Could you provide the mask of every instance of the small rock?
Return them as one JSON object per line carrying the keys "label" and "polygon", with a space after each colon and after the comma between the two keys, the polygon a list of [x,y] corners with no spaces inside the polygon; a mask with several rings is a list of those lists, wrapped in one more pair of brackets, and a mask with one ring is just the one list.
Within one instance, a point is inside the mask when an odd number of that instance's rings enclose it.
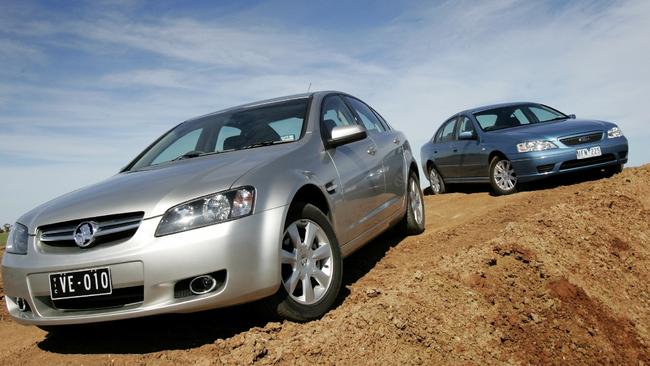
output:
{"label": "small rock", "polygon": [[403,321],[397,318],[396,317],[393,321],[393,323],[397,329],[404,330],[406,327],[406,323]]}
{"label": "small rock", "polygon": [[374,289],[368,289],[366,290],[366,294],[368,297],[373,298],[378,296],[382,293],[378,290],[373,288]]}
{"label": "small rock", "polygon": [[415,272],[414,277],[416,280],[421,281],[423,278],[423,273],[419,270]]}

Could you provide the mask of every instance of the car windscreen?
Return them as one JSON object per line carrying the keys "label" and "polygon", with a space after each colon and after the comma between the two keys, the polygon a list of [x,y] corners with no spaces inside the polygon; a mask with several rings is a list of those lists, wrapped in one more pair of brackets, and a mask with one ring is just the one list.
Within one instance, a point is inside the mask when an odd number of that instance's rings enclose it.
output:
{"label": "car windscreen", "polygon": [[127,170],[135,170],[151,166],[204,155],[259,147],[277,144],[294,142],[302,138],[309,98],[302,98],[273,104],[236,109],[210,115],[182,123],[163,136],[140,155]]}
{"label": "car windscreen", "polygon": [[523,105],[514,105],[490,109],[474,113],[474,115],[480,127],[484,131],[490,131],[516,127],[524,125],[554,121],[568,118],[569,117],[558,111],[546,106],[534,104],[527,104]]}

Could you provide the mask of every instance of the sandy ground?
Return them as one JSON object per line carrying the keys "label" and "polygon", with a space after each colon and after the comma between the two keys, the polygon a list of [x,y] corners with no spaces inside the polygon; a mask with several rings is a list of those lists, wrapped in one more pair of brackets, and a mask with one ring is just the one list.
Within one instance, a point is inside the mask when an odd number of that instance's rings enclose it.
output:
{"label": "sandy ground", "polygon": [[0,321],[0,365],[114,365],[325,364],[550,364],[591,365],[595,364],[650,365],[650,166],[628,169],[615,177],[591,181],[554,181],[508,197],[493,197],[486,193],[465,192],[426,197],[427,230],[422,235],[405,238],[385,234],[346,260],[344,284],[336,307],[322,319],[304,324],[270,322],[250,305],[196,314],[163,316],[84,327],[73,334],[49,334],[34,327],[23,327],[7,319],[6,311]]}

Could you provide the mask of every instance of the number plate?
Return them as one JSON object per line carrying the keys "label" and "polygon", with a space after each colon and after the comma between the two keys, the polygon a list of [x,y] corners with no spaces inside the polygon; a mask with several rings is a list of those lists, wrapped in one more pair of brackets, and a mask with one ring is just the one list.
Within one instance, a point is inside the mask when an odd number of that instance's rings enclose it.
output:
{"label": "number plate", "polygon": [[98,268],[60,273],[54,273],[49,275],[51,299],[55,300],[103,295],[107,295],[112,293],[112,287],[110,270],[107,266],[106,268]]}
{"label": "number plate", "polygon": [[595,146],[595,147],[580,149],[576,149],[577,159],[583,159],[593,157],[601,156],[602,154],[600,146]]}

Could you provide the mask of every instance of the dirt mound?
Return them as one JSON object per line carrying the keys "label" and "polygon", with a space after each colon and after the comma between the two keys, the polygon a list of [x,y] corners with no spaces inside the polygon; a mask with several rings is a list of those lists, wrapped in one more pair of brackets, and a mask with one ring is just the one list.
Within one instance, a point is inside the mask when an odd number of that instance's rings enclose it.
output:
{"label": "dirt mound", "polygon": [[650,166],[626,170],[612,178],[499,197],[481,193],[458,193],[426,197],[427,231],[422,235],[405,239],[384,235],[345,261],[345,286],[337,307],[320,320],[305,324],[266,322],[252,314],[249,308],[237,308],[202,314],[152,318],[144,323],[135,321],[91,328],[77,339],[99,339],[102,346],[77,345],[74,337],[61,339],[32,328],[18,326],[6,320],[0,322],[0,362],[8,364],[203,364],[498,364],[605,364],[650,365]]}

